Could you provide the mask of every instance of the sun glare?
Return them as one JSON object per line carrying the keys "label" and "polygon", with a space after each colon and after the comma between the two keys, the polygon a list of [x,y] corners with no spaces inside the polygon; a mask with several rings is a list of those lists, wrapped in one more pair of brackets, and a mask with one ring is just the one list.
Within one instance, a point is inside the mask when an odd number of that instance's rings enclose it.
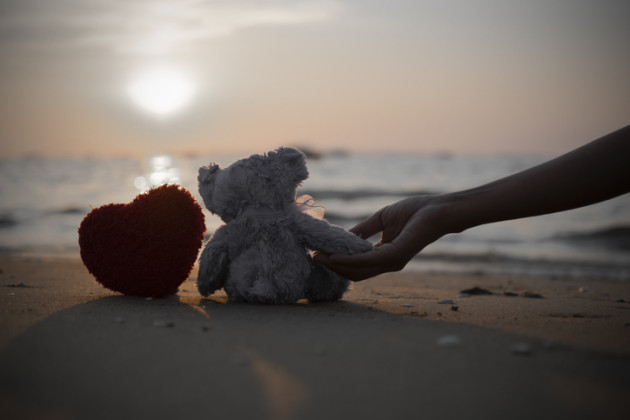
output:
{"label": "sun glare", "polygon": [[196,90],[196,87],[192,80],[183,72],[168,68],[157,68],[138,75],[127,87],[127,92],[132,102],[143,111],[158,116],[168,116],[181,110],[189,104],[193,98]]}

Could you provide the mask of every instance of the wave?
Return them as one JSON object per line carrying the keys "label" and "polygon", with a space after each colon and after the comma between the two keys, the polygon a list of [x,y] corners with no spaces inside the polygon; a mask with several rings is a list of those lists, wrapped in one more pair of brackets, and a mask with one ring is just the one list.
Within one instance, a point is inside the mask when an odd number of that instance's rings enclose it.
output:
{"label": "wave", "polygon": [[427,272],[462,272],[481,275],[487,274],[520,275],[531,275],[557,277],[568,277],[577,278],[584,277],[603,278],[625,282],[630,281],[630,262],[620,262],[558,258],[530,258],[513,256],[492,252],[488,253],[459,254],[455,253],[420,253],[413,258],[409,265],[412,270]]}
{"label": "wave", "polygon": [[559,265],[571,265],[604,266],[609,267],[613,266],[626,267],[630,268],[630,262],[625,264],[624,263],[616,264],[610,261],[582,260],[574,260],[563,258],[543,257],[521,257],[495,252],[465,253],[435,252],[424,252],[416,255],[413,259],[426,261],[435,260],[459,263],[499,263],[522,264]]}
{"label": "wave", "polygon": [[20,225],[30,224],[38,220],[51,218],[54,220],[55,216],[61,216],[78,218],[88,214],[91,209],[73,206],[66,207],[40,211],[34,210],[14,210],[4,214],[0,214],[0,229],[4,229],[13,228]]}
{"label": "wave", "polygon": [[630,225],[623,225],[604,228],[587,232],[564,232],[553,236],[549,239],[564,241],[576,245],[591,246],[595,245],[620,250],[630,250]]}
{"label": "wave", "polygon": [[17,220],[16,220],[10,215],[0,215],[0,229],[12,227],[18,224]]}
{"label": "wave", "polygon": [[298,196],[304,194],[312,196],[315,200],[328,199],[354,200],[358,199],[380,197],[403,197],[423,195],[432,195],[439,194],[439,191],[425,190],[394,190],[358,188],[351,190],[317,190],[303,189],[298,192]]}
{"label": "wave", "polygon": [[87,214],[90,210],[90,209],[79,207],[74,206],[70,206],[68,207],[56,209],[51,210],[46,213],[48,215],[82,215]]}
{"label": "wave", "polygon": [[339,225],[344,225],[352,223],[357,223],[364,220],[372,215],[372,213],[359,214],[349,215],[332,212],[326,210],[324,217],[328,222]]}

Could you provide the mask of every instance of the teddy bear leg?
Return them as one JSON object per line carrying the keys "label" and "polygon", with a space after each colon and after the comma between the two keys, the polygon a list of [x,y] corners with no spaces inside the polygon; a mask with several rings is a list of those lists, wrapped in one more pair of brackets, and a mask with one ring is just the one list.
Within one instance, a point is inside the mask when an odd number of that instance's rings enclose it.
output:
{"label": "teddy bear leg", "polygon": [[313,302],[320,301],[332,301],[340,299],[348,289],[350,284],[350,281],[322,266],[314,264],[313,263],[311,272],[306,284],[306,299]]}
{"label": "teddy bear leg", "polygon": [[253,273],[253,279],[251,287],[244,293],[245,300],[252,303],[271,304],[291,304],[303,297],[304,281],[306,275],[301,276],[297,273],[287,268],[277,268],[268,272]]}
{"label": "teddy bear leg", "polygon": [[305,276],[299,281],[300,276],[292,272],[283,273],[281,269],[277,273],[264,275],[262,279],[254,282],[253,286],[248,292],[247,297],[247,301],[255,303],[272,304],[291,304],[304,297],[303,295],[304,285],[304,280]]}

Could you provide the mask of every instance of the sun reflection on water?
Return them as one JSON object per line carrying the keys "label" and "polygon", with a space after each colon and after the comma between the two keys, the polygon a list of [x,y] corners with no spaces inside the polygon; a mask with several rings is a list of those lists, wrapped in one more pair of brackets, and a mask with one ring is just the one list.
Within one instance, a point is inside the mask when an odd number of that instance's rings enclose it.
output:
{"label": "sun reflection on water", "polygon": [[175,165],[175,158],[168,154],[158,154],[149,157],[148,162],[149,172],[143,176],[136,177],[134,181],[134,186],[142,192],[147,192],[150,188],[168,184],[181,184],[180,173],[179,169]]}

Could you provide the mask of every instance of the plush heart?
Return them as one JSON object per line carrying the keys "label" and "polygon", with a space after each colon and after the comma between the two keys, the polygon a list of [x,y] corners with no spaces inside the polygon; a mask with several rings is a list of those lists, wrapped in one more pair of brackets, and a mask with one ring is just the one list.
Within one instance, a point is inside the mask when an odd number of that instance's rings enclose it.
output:
{"label": "plush heart", "polygon": [[205,229],[204,216],[200,206],[186,189],[173,185],[164,185],[139,195],[129,204],[108,204],[92,210],[83,220],[79,228],[79,241],[81,258],[91,274],[106,288],[128,295],[162,297],[175,293],[180,285],[188,278],[195,262],[204,237]]}

